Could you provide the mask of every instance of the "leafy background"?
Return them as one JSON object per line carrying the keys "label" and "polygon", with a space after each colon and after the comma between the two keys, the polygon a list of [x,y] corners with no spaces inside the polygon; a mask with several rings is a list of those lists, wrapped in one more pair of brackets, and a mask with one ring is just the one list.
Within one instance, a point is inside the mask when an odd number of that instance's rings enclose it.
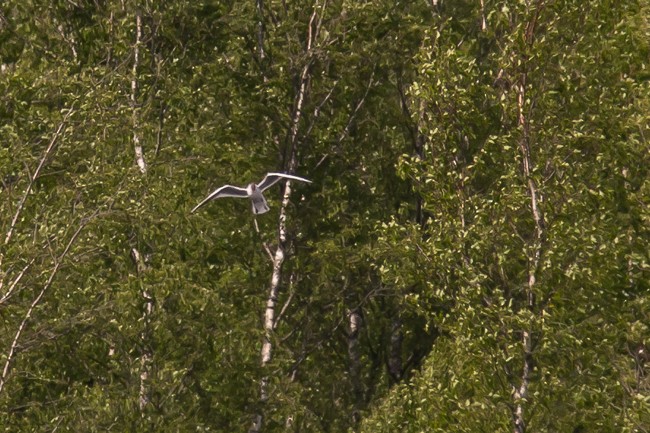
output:
{"label": "leafy background", "polygon": [[[255,414],[263,414],[262,431],[359,432],[595,431],[646,432],[650,430],[649,338],[650,116],[650,6],[646,0],[628,2],[513,0],[391,2],[327,1],[67,1],[7,0],[0,7],[0,164],[2,185],[0,205],[0,425],[7,431],[247,431]],[[272,211],[254,220],[245,201],[222,199],[191,215],[188,210],[219,184],[254,181],[268,171],[290,171],[313,180],[313,184],[294,184],[286,206],[281,185],[267,192]],[[273,332],[267,334],[263,322],[277,247],[285,251]],[[260,363],[261,343],[268,338],[274,348],[271,363]],[[135,145],[143,146],[146,173],[136,163]],[[262,378],[268,380],[266,399],[259,394]]]}

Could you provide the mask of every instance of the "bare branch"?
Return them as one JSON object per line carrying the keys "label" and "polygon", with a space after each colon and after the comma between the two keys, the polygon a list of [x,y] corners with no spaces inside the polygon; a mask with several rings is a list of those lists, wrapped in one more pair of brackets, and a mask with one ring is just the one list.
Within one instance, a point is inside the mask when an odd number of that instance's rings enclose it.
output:
{"label": "bare branch", "polygon": [[[28,197],[32,191],[35,181],[40,175],[41,171],[52,154],[60,136],[64,133],[66,125],[70,116],[75,112],[71,107],[66,113],[59,124],[42,156],[34,173],[30,173],[29,166],[25,163],[25,169],[28,174],[29,182],[16,208],[8,230],[5,236],[4,243],[5,247],[0,252],[0,269],[4,259],[4,251],[11,240],[18,220],[21,215]],[[4,285],[5,274],[0,275],[0,288]]]}

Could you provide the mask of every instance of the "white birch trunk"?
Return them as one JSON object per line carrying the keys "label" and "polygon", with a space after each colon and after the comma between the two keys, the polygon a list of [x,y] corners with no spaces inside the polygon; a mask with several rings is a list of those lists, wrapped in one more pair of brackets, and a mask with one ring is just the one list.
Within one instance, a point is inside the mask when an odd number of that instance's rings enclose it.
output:
{"label": "white birch trunk", "polygon": [[[261,367],[265,367],[272,361],[273,341],[273,332],[276,325],[276,310],[277,304],[280,294],[280,289],[282,278],[282,268],[286,257],[285,246],[287,236],[286,229],[286,216],[291,194],[291,182],[287,181],[285,184],[278,223],[278,244],[272,261],[273,265],[270,285],[263,320],[264,338],[261,351]],[[257,433],[262,431],[264,418],[262,412],[254,415],[252,425],[249,429],[249,433]],[[260,382],[260,403],[263,405],[268,399],[268,377],[263,377]],[[295,146],[292,151],[291,161],[290,165],[295,165]]]}
{"label": "white birch trunk", "polygon": [[[264,338],[261,353],[261,365],[263,369],[271,362],[273,351],[273,332],[276,325],[276,308],[279,297],[282,278],[282,269],[286,256],[286,245],[287,236],[286,221],[287,211],[291,195],[291,181],[287,180],[284,185],[283,196],[278,219],[278,244],[272,260],[272,273],[270,286],[264,314]],[[306,49],[308,59],[301,72],[300,79],[300,84],[295,98],[295,102],[287,144],[288,148],[288,161],[286,165],[286,171],[294,173],[297,163],[297,144],[299,126],[302,116],[304,103],[310,79],[310,75],[312,44],[320,29],[321,21],[316,22],[317,15],[315,6],[309,21]],[[260,387],[260,399],[261,407],[259,412],[253,416],[253,421],[248,433],[258,433],[262,431],[264,422],[263,406],[269,398],[268,391],[268,377],[261,378]],[[261,3],[257,3],[260,8]]]}
{"label": "white birch trunk", "polygon": [[[140,357],[140,369],[139,400],[139,407],[142,412],[150,401],[150,395],[147,383],[150,375],[152,360],[152,355],[149,342],[150,340],[150,322],[154,307],[153,299],[150,293],[144,287],[141,292],[144,305],[142,316],[143,328],[140,335],[142,350]],[[146,265],[144,259],[140,253],[136,248],[131,248],[131,256],[137,271],[138,277],[141,278],[146,270]]]}
{"label": "white birch trunk", "polygon": [[139,111],[137,105],[138,77],[138,71],[140,56],[140,49],[142,33],[142,21],[139,12],[136,16],[136,38],[134,46],[134,60],[132,69],[131,92],[132,118],[133,136],[133,140],[136,162],[142,174],[145,174],[147,170],[147,166],[145,161],[144,154],[139,133]]}
{"label": "white birch trunk", "polygon": [[[518,101],[518,123],[522,133],[519,145],[522,161],[522,171],[526,181],[530,203],[531,215],[535,224],[534,232],[528,250],[528,277],[526,293],[528,310],[534,312],[536,307],[536,298],[535,294],[537,281],[537,275],[539,268],[543,245],[544,231],[544,218],[539,204],[542,198],[532,174],[532,166],[529,123],[525,115],[526,87],[526,73],[521,76],[520,83],[516,86]],[[534,365],[534,342],[531,323],[530,328],[522,330],[521,342],[523,358],[523,364],[519,386],[513,386],[514,409],[513,413],[514,433],[522,433],[526,432],[525,405],[529,397],[529,388]]]}
{"label": "white birch trunk", "polygon": [[257,41],[258,47],[258,54],[260,62],[264,60],[266,56],[264,48],[264,14],[263,16],[264,9],[263,0],[256,0],[256,6],[258,17]]}
{"label": "white birch trunk", "polygon": [[358,406],[363,397],[363,391],[361,383],[361,358],[359,350],[359,334],[362,324],[362,318],[358,309],[348,311],[348,346],[349,368],[349,372],[355,399],[355,406]]}
{"label": "white birch trunk", "polygon": [[[522,171],[526,184],[530,201],[531,214],[535,226],[528,250],[528,278],[526,292],[528,310],[535,313],[536,307],[537,276],[539,269],[545,233],[545,226],[544,217],[540,206],[542,196],[533,177],[533,164],[531,156],[531,143],[530,122],[526,115],[527,99],[526,90],[528,85],[527,80],[527,73],[524,69],[515,85],[517,96],[518,123],[521,133],[519,148],[522,160]],[[524,433],[526,428],[525,406],[530,397],[530,387],[531,377],[534,367],[534,348],[536,344],[531,323],[528,328],[521,330],[521,343],[523,359],[523,364],[519,386],[513,385],[513,433]],[[540,13],[544,6],[544,0],[536,0],[533,14],[526,26],[524,37],[527,45],[533,45],[537,21]],[[527,2],[528,10],[532,10],[532,0]]]}
{"label": "white birch trunk", "polygon": [[[150,402],[150,391],[148,385],[151,370],[152,358],[150,339],[150,323],[154,308],[153,297],[142,284],[141,294],[143,302],[141,341],[139,388],[138,402],[141,413]],[[136,162],[142,174],[146,174],[147,167],[139,133],[139,112],[137,100],[138,86],[138,71],[140,60],[140,49],[142,37],[142,19],[140,13],[136,13],[136,34],[134,48],[134,58],[132,70],[131,90],[132,120],[133,135],[132,136]],[[141,278],[146,271],[145,260],[136,248],[131,248],[131,256],[137,271],[138,277]]]}

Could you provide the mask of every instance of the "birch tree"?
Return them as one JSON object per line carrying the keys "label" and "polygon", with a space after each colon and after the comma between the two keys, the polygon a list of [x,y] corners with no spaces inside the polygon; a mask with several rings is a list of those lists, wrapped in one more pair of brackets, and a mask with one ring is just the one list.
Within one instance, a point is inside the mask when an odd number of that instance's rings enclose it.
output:
{"label": "birch tree", "polygon": [[[345,0],[264,2],[121,2],[8,0],[0,8],[0,238],[0,379],[0,424],[9,431],[211,431],[576,431],[643,431],[648,423],[648,252],[648,43],[647,2],[499,1],[356,2]],[[217,185],[253,182],[269,170],[291,172],[311,179],[313,184],[282,183],[266,192],[272,211],[254,219],[245,200],[217,200],[191,216],[188,210]]]}
{"label": "birch tree", "polygon": [[[307,25],[307,33],[305,41],[304,65],[300,68],[289,124],[289,131],[286,141],[284,154],[286,159],[284,168],[287,173],[295,173],[298,166],[299,138],[298,134],[301,126],[302,116],[310,85],[314,46],[319,43],[322,20],[322,15],[318,14],[319,5],[315,3]],[[283,266],[286,259],[287,237],[287,215],[292,193],[291,181],[287,180],[284,184],[277,226],[277,243],[273,256],[271,281],[263,319],[264,327],[264,338],[261,351],[261,364],[263,368],[267,367],[272,358],[274,328],[276,327],[276,305],[280,296],[280,289],[283,276]],[[260,387],[260,402],[265,403],[268,399],[268,377],[262,377]],[[256,414],[250,432],[261,432],[263,423],[264,414]],[[260,60],[264,58],[263,37],[258,36]],[[260,36],[264,30],[260,26]],[[261,13],[261,4],[257,5]]]}
{"label": "birch tree", "polygon": [[[626,218],[616,211],[617,176],[632,155],[638,159],[647,145],[636,130],[636,104],[647,99],[647,90],[637,74],[645,61],[628,48],[648,28],[637,24],[639,4],[606,9],[595,2],[586,7],[572,2],[508,2],[495,9],[484,3],[443,5],[438,26],[422,55],[423,75],[408,90],[426,102],[425,148],[431,152],[424,163],[415,158],[404,158],[401,163],[404,176],[414,180],[435,223],[422,234],[415,232],[409,238],[415,249],[403,247],[405,229],[395,224],[382,232],[387,246],[383,278],[396,284],[410,268],[405,257],[416,259],[425,253],[431,261],[418,275],[424,288],[405,297],[408,303],[448,337],[437,339],[420,377],[387,398],[386,405],[364,423],[362,431],[475,431],[479,430],[544,431],[593,428],[610,430],[631,429],[639,427],[638,411],[619,411],[609,404],[614,400],[630,402],[628,388],[619,381],[619,372],[631,378],[624,340],[613,336],[634,333],[620,291],[643,303],[637,280],[630,286],[622,280],[626,267],[622,258],[637,248],[633,243],[621,244]],[[613,51],[630,55],[634,62],[599,63]],[[616,27],[616,32],[601,40],[602,30]],[[579,25],[585,29],[578,37],[568,29]],[[618,101],[606,107],[595,101]],[[624,213],[637,213],[626,205]]]}

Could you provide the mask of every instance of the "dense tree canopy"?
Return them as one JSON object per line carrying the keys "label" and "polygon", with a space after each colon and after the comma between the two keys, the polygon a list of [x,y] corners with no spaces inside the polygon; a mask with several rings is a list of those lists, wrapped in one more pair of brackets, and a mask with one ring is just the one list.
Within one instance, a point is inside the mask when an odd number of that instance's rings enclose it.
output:
{"label": "dense tree canopy", "polygon": [[[307,432],[650,431],[650,181],[650,5],[647,0],[620,2],[562,0],[296,1],[74,1],[6,0],[0,7],[0,290],[0,425],[7,431],[191,431]],[[282,182],[266,192],[272,211],[256,217],[245,200],[219,199],[191,215],[190,210],[216,186],[259,181],[267,171],[294,173],[314,182]]]}

